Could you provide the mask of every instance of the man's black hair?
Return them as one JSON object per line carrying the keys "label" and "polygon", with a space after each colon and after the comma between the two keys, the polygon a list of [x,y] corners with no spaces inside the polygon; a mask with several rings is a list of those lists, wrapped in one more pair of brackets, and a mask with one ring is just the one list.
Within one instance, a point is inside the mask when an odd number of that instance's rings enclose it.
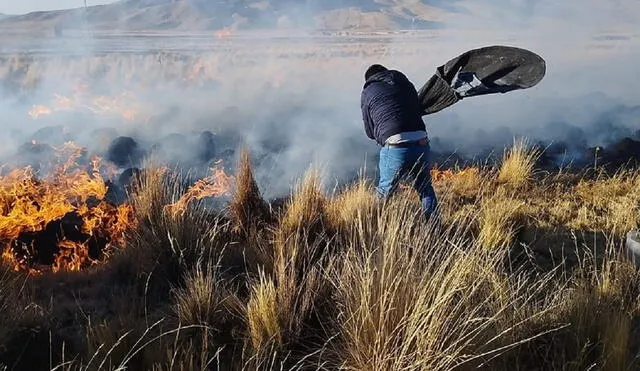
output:
{"label": "man's black hair", "polygon": [[387,68],[382,65],[378,64],[373,64],[366,70],[365,75],[365,81],[375,74],[380,72],[387,71]]}

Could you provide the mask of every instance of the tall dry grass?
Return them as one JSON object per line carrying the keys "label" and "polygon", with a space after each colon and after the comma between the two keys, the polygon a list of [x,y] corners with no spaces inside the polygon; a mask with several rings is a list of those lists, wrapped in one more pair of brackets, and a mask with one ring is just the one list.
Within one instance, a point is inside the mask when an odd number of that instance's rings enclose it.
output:
{"label": "tall dry grass", "polygon": [[[323,192],[316,172],[310,171],[283,205],[274,208],[263,200],[251,171],[248,153],[242,155],[237,187],[229,208],[212,213],[199,203],[190,204],[185,213],[167,213],[165,206],[177,200],[186,189],[178,177],[148,171],[132,198],[139,224],[128,236],[129,245],[96,271],[79,273],[77,286],[96,280],[126,296],[129,307],[113,305],[117,298],[106,298],[113,314],[93,310],[73,317],[71,328],[47,320],[51,313],[62,313],[63,298],[34,321],[20,320],[18,313],[30,299],[43,306],[24,286],[35,285],[36,280],[19,281],[11,271],[0,277],[0,302],[6,315],[0,324],[19,323],[22,328],[44,324],[58,336],[49,349],[69,348],[44,363],[68,370],[152,369],[157,370],[218,369],[241,370],[339,369],[358,370],[468,370],[473,369],[624,370],[637,368],[640,275],[622,248],[622,232],[636,225],[639,197],[636,172],[590,178],[543,177],[533,171],[514,149],[507,156],[522,159],[500,169],[466,169],[436,183],[444,222],[436,224],[424,221],[415,195],[409,192],[384,203],[378,202],[365,179],[331,195]],[[533,266],[518,260],[525,251],[535,263],[548,249],[561,258]],[[25,338],[11,326],[0,329],[6,344],[16,344]],[[0,347],[0,364],[13,365],[19,348]],[[73,277],[50,276],[74,290]]]}
{"label": "tall dry grass", "polygon": [[535,164],[541,153],[537,148],[529,147],[527,141],[523,139],[516,139],[513,146],[506,150],[503,159],[501,166],[498,173],[498,182],[517,187],[522,185],[531,179],[534,169]]}

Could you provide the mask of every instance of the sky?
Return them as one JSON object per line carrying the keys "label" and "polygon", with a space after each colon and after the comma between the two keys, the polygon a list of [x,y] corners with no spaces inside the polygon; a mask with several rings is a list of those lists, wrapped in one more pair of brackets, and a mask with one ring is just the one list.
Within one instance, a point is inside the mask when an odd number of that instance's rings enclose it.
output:
{"label": "sky", "polygon": [[[50,10],[64,9],[80,7],[84,5],[84,0],[22,0],[18,1],[14,0],[0,0],[0,13],[7,14],[22,14],[35,11]],[[87,5],[97,5],[115,2],[115,0],[87,0]]]}

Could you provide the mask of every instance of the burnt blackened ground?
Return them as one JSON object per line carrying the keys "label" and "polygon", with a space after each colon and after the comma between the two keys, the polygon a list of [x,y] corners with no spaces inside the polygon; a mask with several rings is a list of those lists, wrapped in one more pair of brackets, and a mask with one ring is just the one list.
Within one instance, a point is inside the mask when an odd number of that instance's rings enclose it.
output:
{"label": "burnt blackened ground", "polygon": [[62,218],[49,222],[42,230],[36,231],[27,231],[20,233],[17,239],[10,242],[12,251],[18,259],[25,262],[28,267],[50,266],[54,264],[55,258],[61,251],[59,244],[63,240],[87,246],[89,259],[98,260],[103,257],[103,251],[110,240],[103,236],[91,235],[83,232],[84,221],[81,216],[73,212],[65,214]]}

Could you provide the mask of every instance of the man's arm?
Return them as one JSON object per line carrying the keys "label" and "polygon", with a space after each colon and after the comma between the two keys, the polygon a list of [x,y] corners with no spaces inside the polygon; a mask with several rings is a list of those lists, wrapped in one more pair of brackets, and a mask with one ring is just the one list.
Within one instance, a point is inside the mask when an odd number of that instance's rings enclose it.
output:
{"label": "man's arm", "polygon": [[373,127],[373,122],[369,114],[369,109],[366,98],[364,93],[363,91],[361,98],[361,104],[362,116],[366,135],[370,138],[370,139],[375,140],[373,133],[374,132]]}

